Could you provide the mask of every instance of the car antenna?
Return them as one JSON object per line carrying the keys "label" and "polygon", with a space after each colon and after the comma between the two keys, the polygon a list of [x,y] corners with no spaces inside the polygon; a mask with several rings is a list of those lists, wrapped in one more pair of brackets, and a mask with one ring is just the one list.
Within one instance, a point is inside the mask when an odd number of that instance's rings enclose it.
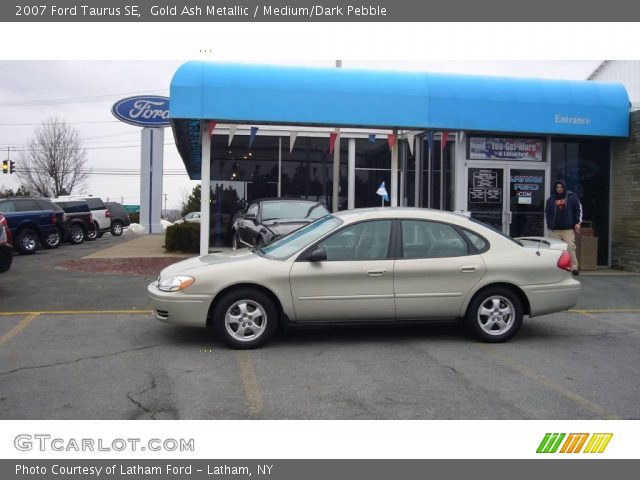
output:
{"label": "car antenna", "polygon": [[538,248],[536,252],[536,255],[539,256],[542,254],[540,252],[542,240],[542,236],[539,236],[538,239]]}

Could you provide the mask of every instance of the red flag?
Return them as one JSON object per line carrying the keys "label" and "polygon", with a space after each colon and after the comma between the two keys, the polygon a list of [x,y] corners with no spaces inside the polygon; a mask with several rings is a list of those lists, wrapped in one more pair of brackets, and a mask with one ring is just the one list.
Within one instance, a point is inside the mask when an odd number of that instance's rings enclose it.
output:
{"label": "red flag", "polygon": [[217,122],[212,120],[210,122],[209,120],[208,132],[209,136],[211,136],[214,129],[217,124]]}
{"label": "red flag", "polygon": [[441,151],[443,151],[446,146],[446,145],[448,138],[448,132],[442,132],[441,137]]}
{"label": "red flag", "polygon": [[333,132],[331,133],[330,134],[330,154],[333,154],[335,144],[338,134],[337,132]]}
{"label": "red flag", "polygon": [[395,134],[389,134],[388,137],[388,143],[389,149],[393,149],[392,148],[396,143],[396,139],[397,139]]}

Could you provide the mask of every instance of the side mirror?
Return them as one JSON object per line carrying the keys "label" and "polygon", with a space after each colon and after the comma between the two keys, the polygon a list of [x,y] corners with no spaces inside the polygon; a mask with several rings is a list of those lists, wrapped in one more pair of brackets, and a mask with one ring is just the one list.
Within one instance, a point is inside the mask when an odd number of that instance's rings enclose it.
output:
{"label": "side mirror", "polygon": [[247,214],[243,216],[246,220],[250,220],[255,221],[257,219],[257,215],[255,214]]}
{"label": "side mirror", "polygon": [[308,259],[312,262],[316,262],[325,261],[327,260],[327,253],[325,249],[324,248],[320,248],[313,251]]}

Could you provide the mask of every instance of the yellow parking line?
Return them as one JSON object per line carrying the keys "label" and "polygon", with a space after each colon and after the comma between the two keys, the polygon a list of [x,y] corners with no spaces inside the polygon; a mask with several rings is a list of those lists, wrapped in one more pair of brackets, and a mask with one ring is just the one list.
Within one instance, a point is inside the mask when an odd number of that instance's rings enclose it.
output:
{"label": "yellow parking line", "polygon": [[574,313],[588,314],[591,313],[640,313],[640,308],[630,308],[626,309],[572,309],[567,311]]}
{"label": "yellow parking line", "polygon": [[574,392],[551,380],[545,376],[534,371],[523,365],[518,363],[508,356],[503,354],[497,353],[488,345],[479,345],[486,353],[505,365],[531,379],[541,384],[557,393],[563,397],[576,403],[585,409],[595,414],[601,418],[611,420],[620,418],[610,413],[600,406]]}
{"label": "yellow parking line", "polygon": [[13,312],[0,312],[0,316],[9,316],[30,315],[34,314],[39,315],[70,315],[87,314],[91,315],[96,314],[152,314],[152,310],[85,310],[87,311],[79,310],[61,310],[57,311],[45,311]]}
{"label": "yellow parking line", "polygon": [[635,333],[639,330],[623,325],[619,324],[613,321],[601,318],[591,313],[579,312],[581,314],[585,316],[595,320],[601,323],[607,324],[615,327],[623,329],[626,333]]}
{"label": "yellow parking line", "polygon": [[19,333],[27,327],[33,320],[39,316],[39,313],[30,313],[24,318],[8,332],[4,335],[0,337],[0,346],[8,342],[8,341]]}
{"label": "yellow parking line", "polygon": [[257,416],[263,410],[263,404],[258,385],[256,379],[249,352],[244,350],[237,351],[237,354],[241,371],[242,380],[249,408],[249,414],[252,416]]}

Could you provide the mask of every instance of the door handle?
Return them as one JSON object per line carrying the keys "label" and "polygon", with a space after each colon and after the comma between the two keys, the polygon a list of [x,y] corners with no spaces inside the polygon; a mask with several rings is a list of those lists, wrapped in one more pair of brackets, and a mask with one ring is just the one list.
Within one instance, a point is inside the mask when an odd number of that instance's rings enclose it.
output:
{"label": "door handle", "polygon": [[385,269],[376,269],[372,270],[368,270],[367,272],[368,276],[375,277],[384,275],[384,272],[385,274],[387,270]]}
{"label": "door handle", "polygon": [[466,265],[460,267],[460,271],[463,273],[472,273],[476,271],[477,270],[477,266],[475,265]]}

